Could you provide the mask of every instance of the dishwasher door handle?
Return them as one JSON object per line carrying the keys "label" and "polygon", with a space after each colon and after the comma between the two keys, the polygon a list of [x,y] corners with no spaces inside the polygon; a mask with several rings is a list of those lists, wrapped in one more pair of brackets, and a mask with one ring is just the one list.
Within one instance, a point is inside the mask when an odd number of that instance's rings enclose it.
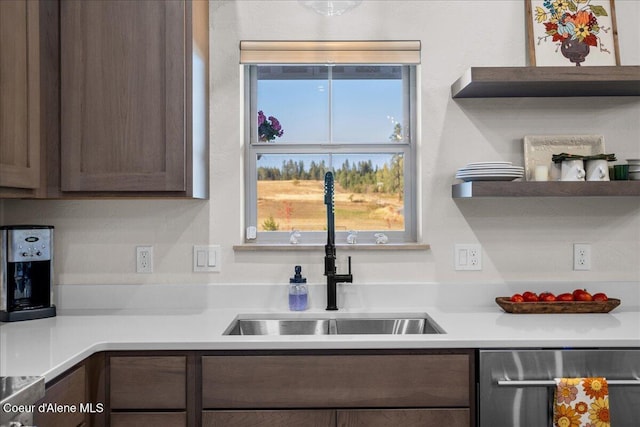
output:
{"label": "dishwasher door handle", "polygon": [[[553,380],[500,380],[496,383],[500,386],[515,387],[555,387],[557,383]],[[635,386],[640,386],[640,379],[629,379],[625,380],[607,380],[607,384],[616,386],[620,385]]]}

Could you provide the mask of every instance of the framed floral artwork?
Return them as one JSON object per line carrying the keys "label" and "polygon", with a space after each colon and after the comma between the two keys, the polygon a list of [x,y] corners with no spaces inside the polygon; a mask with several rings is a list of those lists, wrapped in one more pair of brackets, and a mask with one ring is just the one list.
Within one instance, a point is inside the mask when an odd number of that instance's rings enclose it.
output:
{"label": "framed floral artwork", "polygon": [[527,29],[529,62],[530,66],[611,66],[620,65],[615,14],[614,0],[525,0],[527,19]]}

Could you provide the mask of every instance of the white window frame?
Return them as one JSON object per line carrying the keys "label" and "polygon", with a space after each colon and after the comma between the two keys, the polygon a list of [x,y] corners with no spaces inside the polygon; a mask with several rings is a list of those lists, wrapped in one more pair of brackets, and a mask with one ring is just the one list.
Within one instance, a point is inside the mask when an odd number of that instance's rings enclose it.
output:
{"label": "white window frame", "polygon": [[[257,66],[274,64],[255,61],[248,63],[241,67],[244,96],[243,126],[244,132],[245,231],[245,243],[284,244],[289,243],[291,231],[259,231],[257,220],[257,157],[261,154],[320,154],[325,155],[351,153],[402,153],[404,157],[404,212],[404,230],[358,230],[357,243],[375,243],[375,233],[384,233],[389,239],[389,243],[417,243],[417,185],[417,168],[416,164],[418,125],[417,109],[418,91],[417,85],[419,68],[419,64],[387,63],[380,64],[365,62],[360,65],[397,65],[403,67],[404,118],[404,142],[335,144],[330,141],[316,144],[308,143],[299,144],[259,143],[257,139]],[[318,244],[326,242],[326,232],[318,231],[299,231],[301,235],[297,240],[302,244]],[[347,243],[348,231],[336,231],[336,243]],[[305,60],[285,65],[323,65],[327,66],[344,64],[316,64]],[[256,239],[247,238],[249,227],[256,227]]]}

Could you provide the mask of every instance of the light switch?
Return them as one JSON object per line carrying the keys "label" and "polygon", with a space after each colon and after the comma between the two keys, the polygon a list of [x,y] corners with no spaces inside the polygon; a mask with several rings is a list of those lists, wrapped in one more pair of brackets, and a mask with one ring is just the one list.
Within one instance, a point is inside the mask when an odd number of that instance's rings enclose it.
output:
{"label": "light switch", "polygon": [[193,245],[193,272],[220,272],[220,245]]}
{"label": "light switch", "polygon": [[207,265],[207,258],[208,258],[206,250],[198,250],[197,253],[196,259],[197,259],[196,263],[197,267],[206,267]]}

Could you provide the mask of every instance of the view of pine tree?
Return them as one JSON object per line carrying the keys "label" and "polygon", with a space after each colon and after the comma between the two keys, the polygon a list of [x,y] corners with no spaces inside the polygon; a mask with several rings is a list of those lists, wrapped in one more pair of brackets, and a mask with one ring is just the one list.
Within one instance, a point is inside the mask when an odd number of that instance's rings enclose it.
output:
{"label": "view of pine tree", "polygon": [[[404,172],[404,156],[399,153],[392,156],[389,164],[385,163],[382,167],[374,166],[371,160],[352,163],[347,159],[339,168],[334,169],[335,179],[344,189],[356,193],[398,193],[399,200],[403,199],[404,182],[403,178]],[[291,159],[282,162],[282,167],[261,167],[257,169],[258,180],[266,181],[285,180],[322,180],[325,173],[328,169],[324,161],[317,163],[312,161],[307,169],[302,160],[296,161]]]}

